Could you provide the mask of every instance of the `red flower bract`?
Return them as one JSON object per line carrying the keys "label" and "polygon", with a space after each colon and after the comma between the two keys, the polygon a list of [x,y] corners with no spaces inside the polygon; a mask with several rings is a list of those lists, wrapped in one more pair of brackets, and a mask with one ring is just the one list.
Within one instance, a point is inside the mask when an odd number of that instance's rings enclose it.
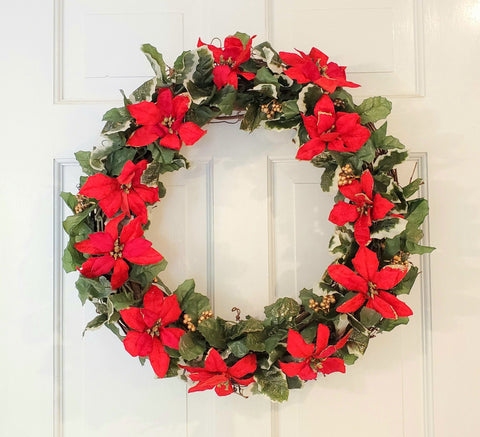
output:
{"label": "red flower bract", "polygon": [[128,278],[129,267],[125,260],[134,264],[145,265],[157,263],[163,259],[163,256],[151,247],[152,243],[144,238],[140,218],[136,218],[124,226],[118,237],[118,224],[124,219],[125,215],[124,213],[109,221],[105,228],[105,232],[97,232],[88,236],[88,239],[77,243],[74,246],[78,251],[92,255],[97,255],[89,258],[84,262],[79,270],[83,275],[89,278],[98,277],[109,273],[113,269],[111,280],[111,285],[112,289],[118,289]]}
{"label": "red flower bract", "polygon": [[279,54],[283,62],[291,66],[284,72],[291,78],[297,80],[298,83],[304,83],[313,82],[325,90],[330,93],[334,92],[337,87],[359,87],[360,85],[347,81],[345,71],[346,67],[340,66],[333,62],[328,62],[328,56],[313,47],[308,55],[301,51],[297,50],[300,55],[294,53],[280,52]]}
{"label": "red flower bract", "polygon": [[315,156],[323,152],[327,146],[329,150],[344,152],[356,152],[363,146],[370,136],[369,130],[360,124],[360,116],[355,113],[335,112],[334,106],[332,101],[328,95],[323,95],[316,104],[314,110],[314,115],[306,117],[302,114],[305,127],[311,139],[299,148],[296,158],[302,160],[310,160]]}
{"label": "red flower bract", "polygon": [[251,37],[245,46],[239,38],[232,36],[228,36],[224,42],[224,48],[220,48],[213,45],[206,44],[199,39],[196,47],[207,46],[212,53],[214,58],[215,66],[213,70],[213,80],[218,90],[229,84],[238,89],[238,74],[249,80],[255,78],[255,73],[244,72],[240,70],[240,65],[250,59],[252,41],[255,36]]}
{"label": "red flower bract", "polygon": [[200,367],[178,366],[190,372],[189,376],[192,381],[199,381],[196,385],[190,388],[188,392],[202,391],[214,388],[217,395],[222,396],[228,395],[234,392],[232,382],[237,384],[246,386],[253,382],[255,378],[246,376],[255,372],[257,365],[256,354],[251,354],[247,355],[232,366],[228,367],[217,351],[211,348],[205,361],[205,367]]}
{"label": "red flower bract", "polygon": [[154,203],[159,201],[158,189],[141,184],[141,177],[147,166],[147,161],[143,160],[136,164],[131,161],[127,161],[118,177],[110,177],[100,173],[90,176],[78,193],[99,200],[99,205],[106,215],[110,218],[120,209],[130,217],[130,212],[133,212],[136,216],[140,217],[142,223],[146,224],[148,220],[146,207],[145,203]]}
{"label": "red flower bract", "polygon": [[158,377],[163,378],[167,372],[170,362],[170,358],[164,348],[166,346],[178,350],[180,337],[186,332],[181,329],[166,326],[178,320],[181,312],[176,295],[165,297],[162,291],[157,287],[152,285],[145,295],[143,301],[143,308],[132,307],[124,310],[120,310],[120,315],[125,322],[132,330],[128,332],[123,342],[126,350],[133,356],[149,357],[150,362],[154,371]]}
{"label": "red flower bract", "polygon": [[412,310],[403,302],[399,300],[396,296],[386,291],[396,286],[405,276],[407,272],[407,268],[394,268],[387,266],[378,271],[379,262],[376,253],[363,246],[358,251],[352,262],[357,274],[344,265],[338,264],[328,266],[328,272],[332,279],[349,290],[359,292],[355,296],[336,308],[337,311],[343,313],[351,313],[356,311],[367,301],[366,307],[375,310],[385,318],[392,319],[396,319],[400,317],[407,317],[413,314]]}
{"label": "red flower bract", "polygon": [[341,201],[334,206],[329,216],[329,220],[333,223],[339,226],[343,226],[348,222],[355,222],[354,229],[354,236],[359,245],[363,246],[369,243],[370,239],[370,232],[369,228],[372,224],[372,220],[378,220],[383,219],[386,215],[395,205],[377,193],[373,197],[373,187],[374,183],[373,178],[370,172],[367,169],[362,175],[359,181],[355,180],[351,184],[345,185],[339,187],[340,192],[348,199],[353,202],[352,204]]}
{"label": "red flower bract", "polygon": [[183,141],[186,145],[192,145],[202,137],[206,132],[193,122],[183,122],[184,117],[189,108],[190,102],[189,96],[181,95],[173,97],[171,90],[168,88],[163,88],[158,91],[157,103],[143,101],[137,104],[127,105],[127,109],[136,120],[137,124],[142,125],[132,135],[127,142],[128,145],[135,147],[145,146],[160,138],[160,145],[171,149],[180,150]]}
{"label": "red flower bract", "polygon": [[288,334],[287,345],[287,350],[294,358],[304,358],[299,362],[291,362],[289,363],[279,362],[280,367],[285,374],[290,377],[297,376],[303,380],[315,380],[319,371],[325,375],[334,372],[340,372],[345,373],[345,365],[343,359],[330,356],[344,346],[348,340],[349,334],[346,335],[335,344],[328,346],[330,331],[326,325],[320,324],[317,329],[316,344],[307,344],[299,332],[290,329]]}

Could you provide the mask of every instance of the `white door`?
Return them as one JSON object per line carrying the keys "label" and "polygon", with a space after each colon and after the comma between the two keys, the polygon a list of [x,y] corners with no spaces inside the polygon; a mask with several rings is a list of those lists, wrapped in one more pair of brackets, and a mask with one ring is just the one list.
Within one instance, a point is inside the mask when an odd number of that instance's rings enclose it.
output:
{"label": "white door", "polygon": [[[342,0],[337,2],[298,0],[223,2],[216,0],[201,2],[57,0],[50,3],[32,1],[3,4],[1,83],[3,132],[1,169],[2,179],[1,323],[0,436],[102,437],[107,436],[258,436],[279,437],[307,435],[432,437],[477,436],[480,381],[475,365],[480,357],[477,346],[479,258],[480,248],[477,233],[480,200],[474,187],[480,154],[476,145],[480,91],[477,82],[480,24],[480,3],[469,0]],[[320,48],[351,71],[350,80],[364,84],[355,96],[387,95],[394,103],[388,126],[413,152],[401,172],[407,180],[413,170],[427,181],[422,194],[429,198],[431,215],[425,234],[438,250],[421,261],[422,274],[408,299],[416,314],[408,325],[374,339],[365,356],[343,375],[332,375],[291,394],[288,403],[277,405],[264,398],[217,397],[209,392],[186,394],[186,385],[178,379],[156,381],[149,366],[141,367],[110,332],[103,330],[80,335],[92,312],[91,308],[82,309],[74,288],[75,274],[65,275],[61,269],[61,248],[65,240],[59,225],[65,212],[57,193],[74,189],[80,170],[73,160],[73,151],[91,149],[97,142],[103,112],[119,103],[118,89],[132,90],[151,73],[138,48],[142,42],[151,42],[171,61],[183,50],[195,47],[198,36],[206,41],[238,30],[257,35],[258,42],[268,39],[277,50]],[[333,199],[319,189],[320,172],[307,163],[296,162],[290,132],[240,132],[237,126],[215,124],[201,141],[186,151],[194,168],[166,177],[167,196],[153,212],[154,225],[149,235],[170,264],[162,278],[172,287],[193,276],[199,290],[210,294],[217,315],[233,320],[232,306],[240,307],[243,315],[262,316],[263,307],[276,297],[295,296],[302,287],[312,288],[331,260],[326,249],[333,227],[327,220]]]}

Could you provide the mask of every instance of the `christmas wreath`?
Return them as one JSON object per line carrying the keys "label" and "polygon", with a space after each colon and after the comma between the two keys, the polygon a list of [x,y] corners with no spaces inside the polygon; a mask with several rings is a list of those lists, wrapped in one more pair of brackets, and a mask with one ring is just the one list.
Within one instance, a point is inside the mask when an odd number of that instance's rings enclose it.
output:
{"label": "christmas wreath", "polygon": [[[314,47],[307,53],[276,52],[267,41],[252,48],[253,37],[238,33],[225,39],[222,48],[199,41],[196,49],[183,52],[170,69],[155,48],[147,43],[141,47],[156,74],[127,97],[123,92],[124,105],[105,112],[101,146],[74,154],[86,175],[81,177],[78,194],[62,193],[62,198],[74,213],[63,222],[70,239],[63,256],[64,270],[81,272],[76,284],[81,302],[92,301],[98,315],[86,325],[87,330],[105,326],[120,338],[127,352],[144,363],[148,359],[158,378],[178,376],[195,382],[188,392],[212,389],[219,395],[261,393],[276,401],[286,401],[290,389],[300,388],[305,381],[344,370],[365,352],[371,337],[407,322],[413,311],[397,296],[408,294],[419,272],[409,259],[410,255],[428,253],[434,249],[418,244],[423,235],[420,227],[428,213],[427,200],[414,196],[423,182],[419,178],[401,187],[395,167],[407,158],[407,152],[399,140],[387,134],[387,122],[376,129],[374,123],[387,117],[392,104],[383,97],[368,98],[358,106],[344,88],[360,86],[346,80],[345,69]],[[190,165],[180,151],[183,144],[191,146],[206,134],[205,125],[218,118],[238,118],[241,130],[252,131],[260,127],[278,130],[295,129],[296,157],[324,170],[319,181],[324,192],[336,187],[335,205],[327,218],[337,226],[328,248],[335,259],[322,276],[317,291],[301,289],[298,300],[284,297],[265,307],[263,321],[249,316],[231,321],[213,315],[208,297],[196,291],[191,278],[172,291],[157,276],[168,264],[143,234],[149,223],[147,205],[153,205],[166,194],[161,175]]]}

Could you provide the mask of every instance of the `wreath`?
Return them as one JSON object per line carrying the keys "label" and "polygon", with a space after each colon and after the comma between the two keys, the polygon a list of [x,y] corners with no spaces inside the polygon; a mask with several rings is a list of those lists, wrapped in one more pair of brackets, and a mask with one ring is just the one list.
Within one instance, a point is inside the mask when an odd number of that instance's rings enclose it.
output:
{"label": "wreath", "polygon": [[[409,259],[410,255],[428,253],[434,249],[418,244],[423,235],[420,227],[428,213],[427,200],[414,196],[424,181],[418,178],[401,187],[395,167],[408,157],[404,146],[398,139],[387,134],[387,122],[376,129],[374,123],[387,117],[392,104],[383,97],[368,98],[357,106],[345,88],[360,86],[346,80],[345,67],[338,65],[316,48],[307,53],[276,52],[267,41],[252,48],[253,37],[239,32],[225,39],[222,48],[199,41],[196,49],[183,52],[170,69],[154,46],[146,44],[141,47],[156,74],[127,97],[122,90],[124,105],[105,112],[102,144],[91,151],[79,151],[75,155],[86,176],[81,176],[78,194],[62,192],[61,196],[74,213],[62,223],[70,238],[63,256],[64,270],[81,272],[76,284],[81,302],[92,301],[98,315],[86,325],[86,331],[105,326],[120,338],[127,352],[144,363],[148,359],[158,378],[179,376],[194,382],[188,392],[212,389],[219,395],[261,393],[278,402],[288,399],[289,390],[301,388],[304,382],[334,372],[343,372],[361,356],[374,336],[408,322],[413,311],[397,296],[409,293],[419,272]],[[213,315],[208,297],[196,291],[191,278],[171,291],[158,276],[168,263],[143,235],[149,224],[147,205],[154,205],[166,194],[161,175],[190,165],[180,151],[183,144],[191,146],[207,133],[203,128],[213,119],[241,119],[240,129],[250,131],[259,128],[295,130],[296,158],[324,169],[320,181],[323,191],[336,190],[335,205],[327,218],[337,226],[328,248],[335,259],[320,279],[318,290],[301,289],[298,301],[284,296],[265,308],[263,321],[249,316],[242,318],[238,309],[234,322]]]}

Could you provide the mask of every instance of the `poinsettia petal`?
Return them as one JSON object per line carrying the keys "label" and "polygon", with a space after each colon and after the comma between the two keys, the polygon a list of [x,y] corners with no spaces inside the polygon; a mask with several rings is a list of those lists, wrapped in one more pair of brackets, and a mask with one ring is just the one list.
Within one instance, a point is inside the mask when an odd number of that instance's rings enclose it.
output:
{"label": "poinsettia petal", "polygon": [[318,356],[316,353],[316,357],[322,359],[326,358],[330,356],[345,345],[349,337],[350,333],[348,333],[334,345],[331,345],[322,350]]}
{"label": "poinsettia petal", "polygon": [[348,222],[354,222],[359,217],[359,213],[356,206],[342,201],[340,201],[336,204],[335,204],[329,216],[329,221],[339,226],[344,226]]}
{"label": "poinsettia petal", "polygon": [[161,342],[157,339],[153,337],[153,347],[151,352],[149,355],[149,359],[153,369],[155,373],[159,378],[163,378],[166,374],[168,370],[170,359],[163,346]]}
{"label": "poinsettia petal", "polygon": [[304,61],[302,57],[295,53],[292,53],[280,51],[279,54],[280,57],[283,62],[288,65],[294,66],[298,64],[302,64]]}
{"label": "poinsettia petal", "polygon": [[117,240],[118,236],[118,226],[121,221],[125,218],[125,213],[123,213],[108,221],[105,227],[105,232],[110,235],[113,241]]}
{"label": "poinsettia petal", "polygon": [[222,373],[227,371],[227,366],[216,349],[212,348],[209,351],[207,356],[205,360],[205,370],[212,372],[218,372]]}
{"label": "poinsettia petal", "polygon": [[[146,224],[148,219],[147,209],[145,203],[137,193],[136,190],[131,189],[129,193],[126,195],[128,203],[128,209],[139,219],[141,223]],[[122,211],[127,212],[127,210],[122,207]]]}
{"label": "poinsettia petal", "polygon": [[393,307],[387,302],[378,296],[375,296],[370,298],[369,297],[366,307],[375,310],[385,318],[390,319],[397,319],[398,317]]}
{"label": "poinsettia petal", "polygon": [[167,325],[176,321],[180,318],[181,310],[176,295],[166,296],[165,298],[161,307],[162,308],[158,308],[158,312],[159,316],[162,320],[162,325]]}
{"label": "poinsettia petal", "polygon": [[314,380],[317,378],[317,372],[311,368],[310,364],[311,363],[307,362],[307,366],[306,364],[300,371],[298,375],[300,379],[305,380],[303,381]]}
{"label": "poinsettia petal", "polygon": [[181,139],[187,146],[192,145],[198,141],[202,136],[206,134],[207,131],[202,129],[196,124],[192,122],[185,122],[179,127],[178,132]]}
{"label": "poinsettia petal", "polygon": [[354,235],[355,239],[360,246],[365,246],[371,241],[370,234],[370,228],[371,224],[370,213],[368,212],[367,214],[363,214],[359,216],[359,217],[355,223],[354,228]]}
{"label": "poinsettia petal", "polygon": [[207,379],[198,383],[194,386],[189,389],[187,393],[190,393],[207,390],[211,389],[215,387],[220,384],[222,384],[228,381],[226,377],[220,374],[216,374],[211,376]]}
{"label": "poinsettia petal", "polygon": [[123,251],[123,256],[129,261],[135,264],[144,265],[152,264],[160,262],[163,258],[163,256],[151,247],[152,243],[144,238],[137,238],[126,242]]}
{"label": "poinsettia petal", "polygon": [[322,76],[321,76],[313,82],[322,88],[329,93],[333,93],[337,87],[338,85],[337,81],[333,78],[326,77]]}
{"label": "poinsettia petal", "polygon": [[250,80],[254,79],[256,75],[254,73],[246,72],[239,71],[238,74],[245,78],[245,79]]}
{"label": "poinsettia petal", "polygon": [[[152,328],[158,321],[159,317],[158,313],[149,309],[144,307],[145,308],[141,308],[141,312],[145,323],[148,328]],[[144,304],[145,306],[145,301]]]}
{"label": "poinsettia petal", "polygon": [[144,202],[152,204],[159,201],[158,187],[149,187],[145,185],[141,184],[139,184],[135,186],[134,185],[133,189]]}
{"label": "poinsettia petal", "polygon": [[131,307],[126,309],[120,310],[119,312],[122,318],[129,327],[137,331],[142,332],[146,330],[147,326],[144,321],[142,312],[140,308],[135,307]]}
{"label": "poinsettia petal", "polygon": [[190,104],[190,99],[188,96],[184,95],[179,95],[174,98],[173,97],[172,106],[172,115],[174,119],[179,120],[183,120],[184,117],[189,108]]}
{"label": "poinsettia petal", "polygon": [[255,380],[253,376],[249,378],[232,378],[233,380],[239,384],[246,386],[247,386],[255,382]]}
{"label": "poinsettia petal", "polygon": [[315,357],[317,357],[328,345],[328,343],[330,335],[330,330],[326,325],[320,324],[319,323],[317,330],[316,346],[315,353]]}
{"label": "poinsettia petal", "polygon": [[314,112],[317,117],[325,116],[329,117],[330,123],[327,128],[327,129],[319,130],[319,132],[323,132],[332,126],[335,122],[335,118],[334,116],[335,112],[334,105],[330,97],[325,93],[317,102],[314,108]]}
{"label": "poinsettia petal", "polygon": [[[232,68],[227,65],[218,65],[213,68],[213,80],[218,90],[219,89],[220,89],[227,85],[230,73],[231,73],[231,69]],[[238,85],[234,84],[232,84],[236,90],[238,87]]]}
{"label": "poinsettia petal", "polygon": [[159,122],[163,121],[164,118],[173,115],[173,95],[171,90],[167,87],[161,88],[158,92],[156,106],[160,114],[160,118]]}
{"label": "poinsettia petal", "polygon": [[222,49],[213,45],[205,44],[207,43],[202,42],[200,38],[199,38],[197,43],[197,47],[207,46],[208,48],[212,53],[213,54],[215,63],[219,63],[220,61],[220,56],[221,56],[223,52]]}
{"label": "poinsettia petal", "polygon": [[296,80],[299,83],[306,83],[310,82],[310,78],[303,72],[303,66],[293,66],[284,71],[285,74],[292,79]]}
{"label": "poinsettia petal", "polygon": [[157,139],[164,135],[164,132],[159,125],[145,125],[135,130],[128,140],[127,145],[134,147],[140,147],[148,145],[152,143]]}
{"label": "poinsettia petal", "polygon": [[231,382],[228,380],[227,382],[222,384],[218,384],[215,388],[215,391],[218,396],[225,396],[229,395],[234,392]]}
{"label": "poinsettia petal", "polygon": [[349,290],[365,293],[368,291],[368,285],[366,280],[355,273],[350,269],[344,265],[340,264],[336,264],[328,266],[328,272],[332,279],[343,286]]}
{"label": "poinsettia petal", "polygon": [[313,59],[315,61],[319,61],[319,66],[323,66],[327,65],[328,60],[328,56],[315,47],[312,47],[309,53],[309,57]]}
{"label": "poinsettia petal", "polygon": [[228,369],[228,373],[233,377],[238,379],[243,377],[256,371],[257,365],[257,360],[255,354],[249,354],[240,360]]}
{"label": "poinsettia petal", "polygon": [[299,376],[299,375],[305,367],[309,367],[309,362],[308,360],[304,360],[300,362],[291,362],[289,363],[279,362],[280,369],[288,376],[290,377]]}
{"label": "poinsettia petal", "polygon": [[122,259],[116,259],[114,265],[113,272],[111,280],[111,286],[113,290],[120,288],[124,284],[128,278],[129,274],[129,268],[127,263]]}
{"label": "poinsettia petal", "polygon": [[376,253],[367,248],[363,246],[358,249],[358,250],[355,256],[352,260],[352,264],[354,265],[355,269],[364,279],[368,281],[372,281],[376,274],[379,265],[379,261]]}
{"label": "poinsettia petal", "polygon": [[123,244],[131,240],[139,238],[143,236],[143,230],[141,226],[141,222],[140,218],[135,218],[125,225],[122,230],[120,236],[120,242]]}
{"label": "poinsettia petal", "polygon": [[96,257],[91,257],[84,262],[79,270],[81,274],[88,278],[92,278],[101,276],[110,272],[114,265],[115,261],[109,254],[104,256]]}
{"label": "poinsettia petal", "polygon": [[160,114],[156,105],[152,102],[142,101],[136,104],[126,105],[127,109],[131,115],[136,121],[138,125],[155,125],[161,121]]}
{"label": "poinsettia petal", "polygon": [[395,311],[398,317],[405,317],[412,316],[413,312],[410,307],[409,307],[402,301],[392,294],[384,291],[379,291],[378,297],[382,299],[390,305]]}
{"label": "poinsettia petal", "polygon": [[362,173],[360,180],[361,190],[367,195],[368,199],[372,199],[374,182],[373,177],[368,169]]}
{"label": "poinsettia petal", "polygon": [[163,146],[170,149],[179,150],[181,147],[181,141],[177,134],[169,134],[162,138],[159,143]]}
{"label": "poinsettia petal", "polygon": [[373,201],[372,216],[373,220],[383,219],[386,215],[394,206],[394,204],[377,193],[374,197]]}
{"label": "poinsettia petal", "polygon": [[134,357],[139,356],[144,357],[148,356],[151,352],[153,348],[153,340],[151,336],[146,333],[134,331],[129,331],[123,341],[124,346],[127,352]]}
{"label": "poinsettia petal", "polygon": [[355,295],[355,296],[336,308],[336,311],[342,313],[352,313],[358,310],[363,304],[367,298],[365,294],[361,293],[359,293]]}
{"label": "poinsettia petal", "polygon": [[345,364],[343,359],[334,357],[329,357],[331,358],[327,358],[321,362],[321,367],[319,367],[319,371],[325,375],[335,372],[338,372],[345,373]]}
{"label": "poinsettia petal", "polygon": [[135,175],[136,169],[136,165],[130,160],[125,163],[123,168],[120,174],[117,178],[117,182],[120,184],[125,184],[123,185],[131,184]]}
{"label": "poinsettia petal", "polygon": [[296,159],[303,160],[310,160],[317,155],[321,153],[325,150],[325,142],[318,138],[313,138],[300,147],[297,152]]}
{"label": "poinsettia petal", "polygon": [[164,345],[177,350],[179,349],[179,343],[180,339],[185,333],[185,331],[179,328],[167,327],[169,328],[162,328],[160,331],[160,337],[161,341]]}
{"label": "poinsettia petal", "polygon": [[96,174],[88,177],[85,183],[79,191],[79,194],[99,200],[109,195],[112,190],[118,189],[118,182],[113,178],[100,173]]}
{"label": "poinsettia petal", "polygon": [[74,244],[74,247],[80,252],[89,254],[93,255],[108,254],[113,248],[114,242],[110,235],[103,232],[96,232],[88,236],[88,239]]}
{"label": "poinsettia petal", "polygon": [[363,191],[360,183],[358,180],[354,180],[351,184],[344,185],[339,187],[339,191],[348,199],[355,202],[356,203],[358,199],[357,200],[357,195],[364,192]]}
{"label": "poinsettia petal", "polygon": [[372,278],[372,282],[376,284],[377,288],[383,290],[389,290],[394,287],[404,278],[408,271],[408,268],[393,268],[387,266],[383,268],[378,272],[376,272]]}
{"label": "poinsettia petal", "polygon": [[300,333],[291,329],[290,329],[288,334],[287,345],[287,349],[290,354],[295,357],[300,358],[305,358],[313,356],[315,345],[313,344],[307,344],[304,340]]}
{"label": "poinsettia petal", "polygon": [[120,188],[121,187],[117,184],[106,197],[102,198],[99,203],[100,208],[104,211],[108,218],[110,218],[114,216],[116,212],[120,209],[122,201],[122,197],[124,193]]}
{"label": "poinsettia petal", "polygon": [[314,115],[308,116],[308,117],[303,114],[301,114],[303,121],[305,127],[310,138],[314,138],[318,137],[317,126],[317,119]]}

